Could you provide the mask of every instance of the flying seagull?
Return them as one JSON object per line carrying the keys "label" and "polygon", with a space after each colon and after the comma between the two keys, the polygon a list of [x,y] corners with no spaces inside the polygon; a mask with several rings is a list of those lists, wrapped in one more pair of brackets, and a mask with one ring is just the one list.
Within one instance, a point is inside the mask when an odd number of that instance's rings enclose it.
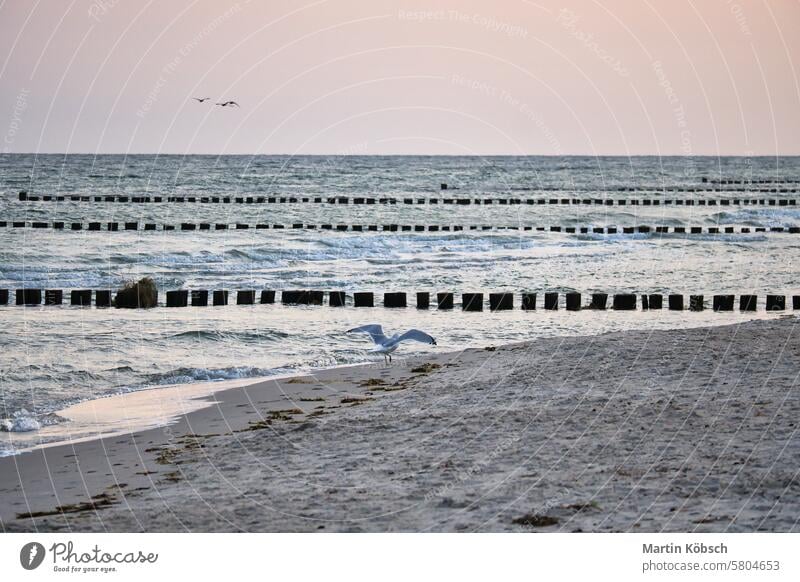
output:
{"label": "flying seagull", "polygon": [[437,345],[436,340],[428,334],[418,329],[410,329],[401,335],[395,334],[389,338],[385,335],[381,325],[375,324],[370,324],[348,330],[347,333],[356,332],[368,333],[375,344],[374,348],[370,351],[382,354],[386,361],[387,357],[390,364],[392,360],[391,355],[399,346],[400,342],[411,340],[433,345]]}
{"label": "flying seagull", "polygon": [[226,101],[221,103],[217,103],[215,104],[222,107],[231,106],[239,107],[239,104],[236,102],[231,100],[232,101]]}
{"label": "flying seagull", "polygon": [[192,98],[200,103],[202,103],[210,99],[210,97],[200,98],[194,97]]}

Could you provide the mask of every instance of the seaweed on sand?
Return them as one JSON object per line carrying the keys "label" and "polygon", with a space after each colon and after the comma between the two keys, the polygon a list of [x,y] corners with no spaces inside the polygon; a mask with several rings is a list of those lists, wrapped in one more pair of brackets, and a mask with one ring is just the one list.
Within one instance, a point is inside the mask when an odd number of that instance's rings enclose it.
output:
{"label": "seaweed on sand", "polygon": [[558,520],[557,518],[545,515],[533,514],[526,514],[521,517],[513,519],[511,523],[534,527],[545,527],[557,524]]}
{"label": "seaweed on sand", "polygon": [[440,364],[432,363],[426,363],[418,367],[411,369],[412,373],[422,373],[424,374],[432,372],[432,371],[441,367]]}

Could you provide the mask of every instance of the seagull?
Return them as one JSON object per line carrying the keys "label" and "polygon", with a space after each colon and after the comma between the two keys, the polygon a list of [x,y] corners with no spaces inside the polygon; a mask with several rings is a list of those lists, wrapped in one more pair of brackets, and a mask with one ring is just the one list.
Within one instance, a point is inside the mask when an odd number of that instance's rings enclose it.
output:
{"label": "seagull", "polygon": [[194,97],[192,98],[200,103],[202,103],[210,99],[210,97],[200,98]]}
{"label": "seagull", "polygon": [[215,104],[222,107],[231,106],[240,107],[239,104],[234,101],[230,100],[232,101],[226,101],[221,103],[217,103]]}
{"label": "seagull", "polygon": [[411,329],[400,335],[395,334],[389,338],[385,335],[381,325],[375,324],[370,324],[347,330],[347,333],[358,332],[368,333],[376,346],[370,351],[382,354],[385,360],[388,358],[388,364],[392,361],[391,353],[395,351],[403,341],[411,340],[433,345],[437,345],[436,340],[428,334],[418,329]]}

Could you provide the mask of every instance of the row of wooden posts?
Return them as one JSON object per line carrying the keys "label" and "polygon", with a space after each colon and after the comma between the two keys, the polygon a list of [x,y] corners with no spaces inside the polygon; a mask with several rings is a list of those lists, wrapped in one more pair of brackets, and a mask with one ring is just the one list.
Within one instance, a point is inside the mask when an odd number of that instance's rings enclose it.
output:
{"label": "row of wooden posts", "polygon": [[708,179],[706,176],[701,179],[702,183],[723,184],[721,185],[733,184],[737,185],[742,184],[746,185],[749,184],[800,184],[800,179],[781,178],[773,179]]}
{"label": "row of wooden posts", "polygon": [[[470,197],[451,198],[429,197],[381,197],[319,196],[315,197],[303,196],[138,196],[112,195],[95,196],[77,195],[55,195],[32,196],[21,192],[19,196],[20,201],[86,202],[149,203],[169,202],[173,203],[250,204],[294,204],[299,203],[372,205],[377,204],[434,205],[553,205],[658,206],[662,205],[687,206],[754,206],[798,206],[797,200],[785,198],[769,199],[762,198],[680,199],[661,199],[657,198],[631,199],[589,198],[512,198]],[[780,190],[780,192],[797,192],[797,190]]]}
{"label": "row of wooden posts", "polygon": [[201,231],[224,230],[315,230],[345,232],[445,232],[478,231],[522,231],[607,234],[639,234],[643,233],[678,234],[720,234],[779,233],[800,234],[800,226],[743,227],[725,226],[704,227],[698,226],[651,226],[647,225],[627,226],[549,226],[515,225],[510,226],[494,225],[400,225],[396,224],[378,225],[314,224],[295,223],[291,224],[203,223],[182,223],[177,225],[133,222],[111,222],[67,223],[63,222],[17,221],[10,222],[0,221],[0,228],[25,228],[81,231],[85,230],[114,232],[123,231]]}
{"label": "row of wooden posts", "polygon": [[[666,309],[682,311],[687,307],[684,294],[622,294],[592,293],[588,304],[584,304],[582,294],[577,292],[564,293],[564,304],[560,302],[560,292],[544,292],[542,309],[555,311],[562,307],[571,312],[584,309],[603,310],[610,308],[616,310],[636,310],[638,305],[645,310],[659,310],[664,308],[666,296]],[[172,290],[166,292],[166,307],[199,307],[228,305],[229,290]],[[341,291],[285,290],[280,293],[280,302],[285,305],[325,305],[325,296],[330,307],[344,307],[349,304],[347,292]],[[46,305],[63,305],[65,296],[64,290],[43,289],[16,289],[16,304],[29,306]],[[95,307],[113,307],[112,290],[70,290],[69,303],[74,306],[91,306],[93,293]],[[415,307],[419,309],[437,308],[441,310],[454,310],[454,292],[416,292]],[[277,291],[273,290],[236,290],[236,305],[276,304]],[[516,294],[508,292],[488,293],[489,311],[514,310]],[[484,311],[486,293],[461,293],[461,308],[465,311]],[[712,295],[710,308],[716,312],[734,311],[737,306],[735,294]],[[404,308],[410,306],[409,294],[402,292],[385,292],[382,305],[387,308]],[[357,292],[351,294],[353,307],[376,307],[376,294],[372,292]],[[769,294],[765,298],[765,311],[782,311],[786,309],[786,296]],[[738,309],[742,311],[757,311],[759,295],[743,294],[738,296]],[[536,310],[538,293],[524,292],[520,294],[521,310]],[[705,295],[689,295],[688,307],[689,311],[701,311],[707,308]],[[9,289],[0,289],[0,306],[9,303]],[[800,310],[800,294],[791,297],[793,310]]]}

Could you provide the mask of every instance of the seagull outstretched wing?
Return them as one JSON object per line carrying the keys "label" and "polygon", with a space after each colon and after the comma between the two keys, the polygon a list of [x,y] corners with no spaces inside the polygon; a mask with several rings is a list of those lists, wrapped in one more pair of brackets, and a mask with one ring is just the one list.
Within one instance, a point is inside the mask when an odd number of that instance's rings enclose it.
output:
{"label": "seagull outstretched wing", "polygon": [[395,341],[396,344],[406,340],[416,341],[433,345],[437,345],[436,339],[421,330],[415,329],[411,329],[398,337]]}
{"label": "seagull outstretched wing", "polygon": [[356,332],[362,332],[370,335],[374,343],[379,345],[385,343],[389,339],[385,336],[381,325],[375,324],[370,324],[348,330],[347,333]]}

